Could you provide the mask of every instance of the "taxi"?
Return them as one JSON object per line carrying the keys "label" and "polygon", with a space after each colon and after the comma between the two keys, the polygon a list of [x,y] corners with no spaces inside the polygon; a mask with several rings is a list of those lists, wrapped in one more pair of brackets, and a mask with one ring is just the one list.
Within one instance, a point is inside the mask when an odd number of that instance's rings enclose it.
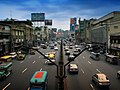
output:
{"label": "taxi", "polygon": [[101,73],[97,73],[92,76],[92,81],[96,84],[94,85],[101,86],[105,86],[109,87],[110,86],[110,82],[108,78],[105,74]]}
{"label": "taxi", "polygon": [[54,59],[55,57],[55,53],[48,53],[48,57],[51,59]]}
{"label": "taxi", "polygon": [[0,57],[0,61],[3,62],[8,62],[12,61],[12,59],[11,55],[8,55]]}
{"label": "taxi", "polygon": [[17,56],[17,60],[24,60],[25,58],[25,54],[21,53],[20,52]]}

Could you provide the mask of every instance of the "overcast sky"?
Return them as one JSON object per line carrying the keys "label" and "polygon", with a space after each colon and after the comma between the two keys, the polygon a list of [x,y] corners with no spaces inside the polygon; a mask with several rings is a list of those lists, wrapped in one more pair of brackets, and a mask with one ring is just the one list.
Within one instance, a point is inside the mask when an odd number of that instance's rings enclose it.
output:
{"label": "overcast sky", "polygon": [[120,11],[120,0],[0,0],[0,19],[10,18],[19,19],[17,20],[22,20],[31,19],[31,13],[45,13],[45,18],[47,19],[51,19],[53,20],[53,24],[52,27],[57,27],[59,30],[59,28],[64,29],[69,29],[70,27],[70,18],[75,17],[79,18],[80,16],[83,19],[99,18],[113,11]]}

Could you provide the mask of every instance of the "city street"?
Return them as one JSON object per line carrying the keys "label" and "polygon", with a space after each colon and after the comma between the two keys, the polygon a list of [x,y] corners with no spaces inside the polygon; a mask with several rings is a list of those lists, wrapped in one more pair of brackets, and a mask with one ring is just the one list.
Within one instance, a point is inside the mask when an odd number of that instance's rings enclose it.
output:
{"label": "city street", "polygon": [[[109,88],[100,88],[96,86],[95,85],[91,80],[92,75],[93,75],[96,73],[105,73],[108,77],[110,81],[111,85],[110,84],[109,90],[120,90],[120,85],[119,87],[120,81],[120,80],[116,78],[116,73],[119,69],[120,71],[120,64],[118,65],[112,65],[108,63],[104,60],[104,56],[102,55],[101,54],[101,59],[98,61],[93,60],[88,56],[90,55],[89,51],[86,51],[81,54],[81,55],[77,57],[73,63],[77,63],[78,65],[79,70],[78,74],[69,74],[68,70],[67,72],[67,66],[66,69],[67,78],[64,80],[65,82],[64,84],[65,90],[106,90]],[[14,60],[13,63],[13,71],[11,75],[4,80],[2,81],[0,81],[0,90],[29,90],[29,82],[31,78],[35,71],[41,70],[45,70],[48,71],[48,90],[57,90],[57,79],[55,78],[56,74],[56,66],[52,65],[47,65],[46,63],[46,59],[38,53],[37,54],[37,51],[35,55],[27,55],[27,56],[24,61],[20,61]],[[40,48],[39,50],[44,53],[45,53],[52,50],[49,49],[42,49]],[[57,51],[56,52],[56,63],[57,63],[59,59],[59,50]],[[68,61],[67,58],[68,58],[64,53],[64,64]],[[72,49],[69,51],[71,52],[74,50]],[[53,49],[52,51],[54,51]]]}

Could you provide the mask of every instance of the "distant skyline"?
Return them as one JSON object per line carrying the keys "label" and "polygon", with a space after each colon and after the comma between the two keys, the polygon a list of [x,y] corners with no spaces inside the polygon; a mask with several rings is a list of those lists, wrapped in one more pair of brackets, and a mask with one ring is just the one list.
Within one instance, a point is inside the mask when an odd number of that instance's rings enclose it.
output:
{"label": "distant skyline", "polygon": [[120,11],[120,0],[0,0],[0,6],[1,6],[0,10],[1,14],[0,15],[0,19],[13,18],[13,19],[24,20],[28,19],[31,20],[31,13],[45,13],[46,19],[51,19],[53,20],[53,24],[52,27],[55,27],[59,29],[69,30],[70,26],[70,18],[77,17],[77,18],[86,19],[96,18],[97,19],[111,12],[116,11]]}

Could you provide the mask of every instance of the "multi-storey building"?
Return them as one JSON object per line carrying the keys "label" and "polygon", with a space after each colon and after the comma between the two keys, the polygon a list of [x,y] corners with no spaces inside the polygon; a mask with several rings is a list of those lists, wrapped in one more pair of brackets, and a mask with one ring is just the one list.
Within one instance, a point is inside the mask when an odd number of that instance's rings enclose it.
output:
{"label": "multi-storey building", "polygon": [[6,54],[13,51],[18,50],[23,46],[21,45],[27,45],[25,46],[32,45],[33,41],[33,30],[31,21],[16,21],[12,19],[8,21],[0,21],[0,31],[2,34],[0,36],[1,36],[0,40],[2,44],[1,43],[2,47],[2,53],[3,51],[5,55]]}
{"label": "multi-storey building", "polygon": [[104,16],[93,22],[93,26],[91,32],[91,39],[92,43],[95,43],[103,45],[105,47],[107,48],[105,49],[109,49],[110,47],[110,35],[116,33],[120,32],[120,26],[119,28],[120,24],[120,11],[116,11],[112,12]]}

